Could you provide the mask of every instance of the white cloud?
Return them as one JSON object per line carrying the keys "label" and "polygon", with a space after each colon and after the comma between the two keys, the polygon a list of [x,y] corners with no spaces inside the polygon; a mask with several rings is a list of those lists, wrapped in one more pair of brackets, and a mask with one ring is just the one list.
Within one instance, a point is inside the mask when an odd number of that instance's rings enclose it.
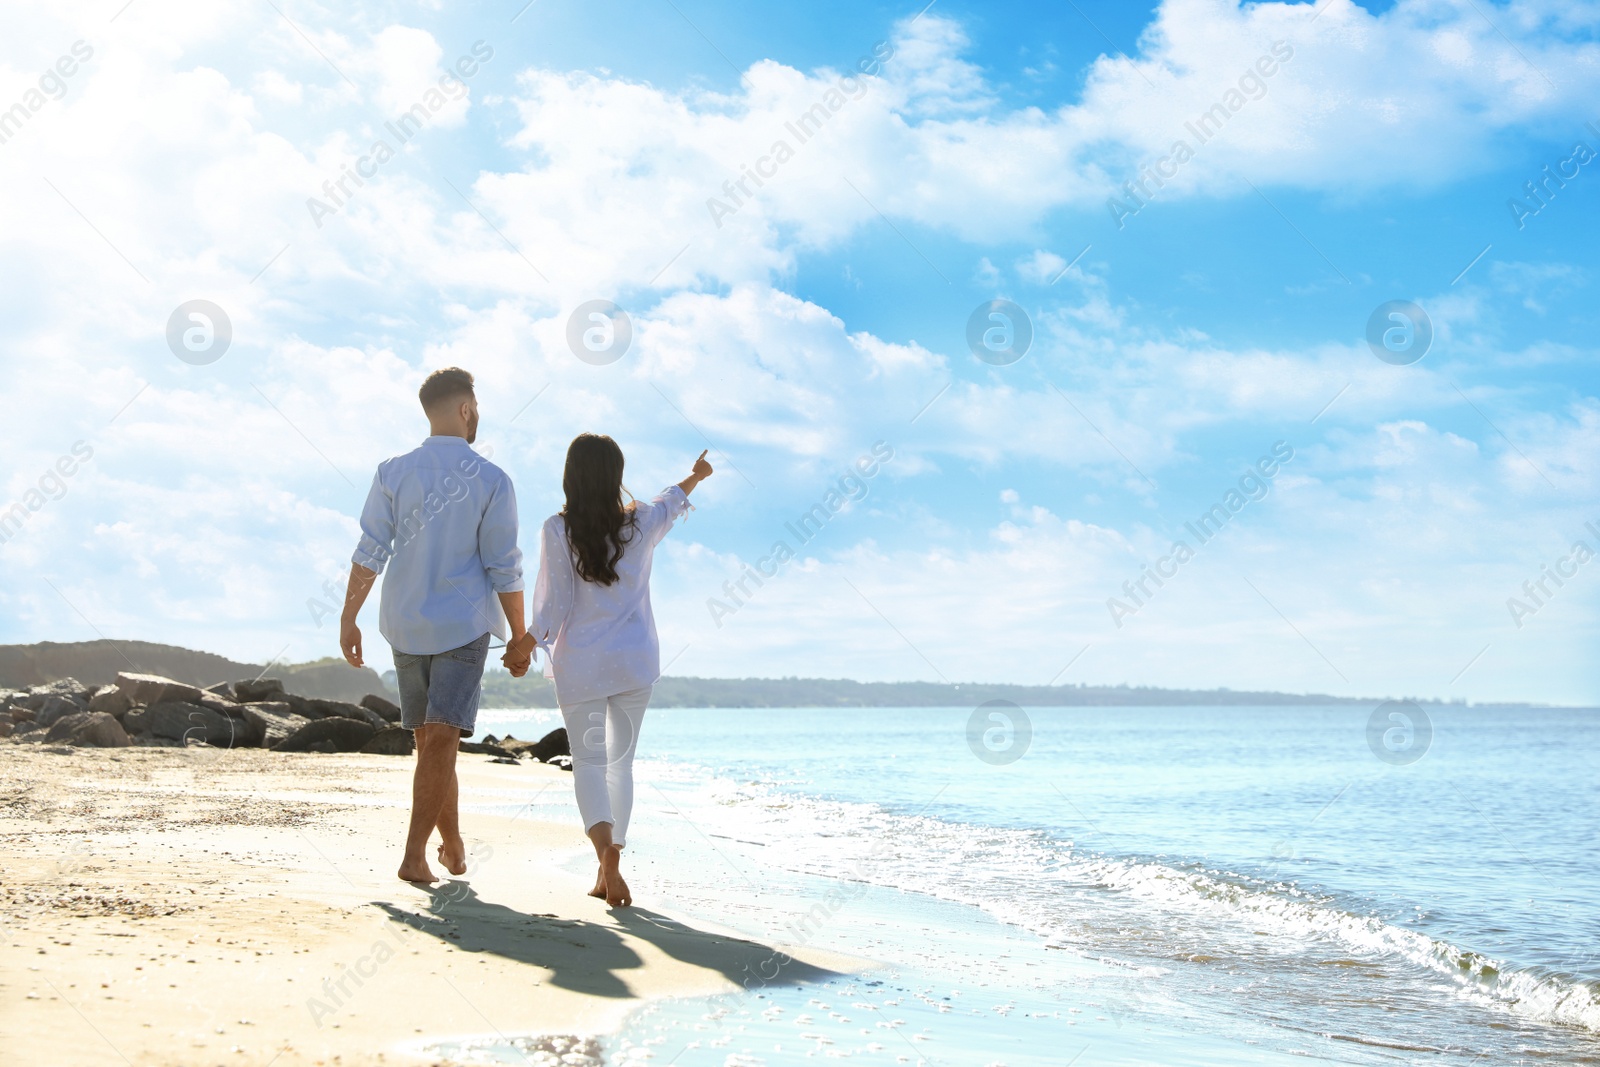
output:
{"label": "white cloud", "polygon": [[1059,277],[1069,262],[1062,257],[1046,250],[1036,249],[1030,256],[1018,261],[1016,265],[1017,274],[1026,281],[1036,285],[1048,285]]}
{"label": "white cloud", "polygon": [[[448,58],[430,33],[406,27],[307,30],[365,88],[354,91],[267,8],[219,5],[196,14],[134,6],[69,90],[0,150],[0,298],[14,411],[1,487],[14,500],[76,439],[93,443],[95,460],[0,553],[14,639],[125,635],[211,647],[244,658],[325,655],[333,641],[304,608],[348,558],[354,516],[374,464],[420,436],[414,396],[424,366],[460,362],[478,373],[497,457],[525,479],[527,518],[554,501],[551,473],[575,430],[605,426],[629,444],[631,486],[648,493],[710,439],[726,465],[663,566],[663,624],[689,641],[730,560],[711,516],[719,506],[759,527],[789,487],[810,485],[881,436],[898,451],[893,473],[857,517],[675,669],[743,673],[933,676],[841,579],[846,574],[949,676],[1039,680],[1092,639],[1088,678],[1313,688],[1323,666],[1227,569],[1244,569],[1350,675],[1349,691],[1401,690],[1410,657],[1440,669],[1496,617],[1531,565],[1530,530],[1554,545],[1579,534],[1575,501],[1594,500],[1600,409],[1575,387],[1570,405],[1541,412],[1518,388],[1472,384],[1458,370],[1589,358],[1551,345],[1506,343],[1493,305],[1472,280],[1428,302],[1440,349],[1414,368],[1379,365],[1359,342],[1243,348],[1148,323],[1086,259],[1034,306],[1035,350],[1013,369],[979,368],[958,344],[883,340],[784,288],[806,252],[839,244],[881,211],[972,238],[1028,237],[1018,276],[1045,284],[1066,264],[1035,231],[1056,206],[1098,204],[1131,165],[1148,158],[1279,36],[1293,34],[1296,55],[1183,171],[1171,194],[1227,192],[1239,178],[1311,188],[1442,182],[1480,165],[1497,130],[1563,119],[1593,86],[1592,48],[1549,38],[1561,9],[1522,3],[1496,12],[1519,49],[1563,87],[1558,95],[1465,6],[1404,3],[1378,17],[1338,0],[1308,30],[1308,5],[1165,4],[1134,59],[1097,62],[1079,102],[1053,111],[1003,109],[954,22],[931,13],[900,33],[880,76],[841,87],[841,74],[757,62],[736,93],[675,92],[609,75],[522,71],[502,164],[448,169],[472,205],[444,186],[422,139],[316,228],[304,202],[372,142],[376,112],[408,107]],[[1107,633],[1104,600],[1168,539],[1151,509],[1269,444],[1278,422],[1302,427],[1298,459],[1261,510],[1124,630]],[[580,364],[565,347],[566,315],[591,296],[629,302],[635,347],[614,367]],[[234,322],[234,349],[209,369],[177,363],[162,338],[171,309],[196,295],[222,303]],[[1496,265],[1485,277],[1528,302],[1584,279],[1558,265]],[[1539,681],[1537,643],[1522,641],[1477,693]],[[1562,654],[1593,626],[1577,598],[1537,622]],[[957,514],[964,484],[987,480],[1011,515],[995,526]],[[796,150],[762,185],[744,177],[783,138]],[[29,40],[73,41],[66,24],[25,12]],[[820,104],[829,116],[804,145],[785,127]],[[965,250],[986,286],[1001,280],[989,257]],[[1579,693],[1575,674],[1556,671],[1547,692]],[[31,76],[40,59],[8,55],[6,71]],[[465,98],[439,112],[440,125],[471,116]],[[709,197],[738,208],[715,225]],[[1463,405],[1456,381],[1494,426]]]}

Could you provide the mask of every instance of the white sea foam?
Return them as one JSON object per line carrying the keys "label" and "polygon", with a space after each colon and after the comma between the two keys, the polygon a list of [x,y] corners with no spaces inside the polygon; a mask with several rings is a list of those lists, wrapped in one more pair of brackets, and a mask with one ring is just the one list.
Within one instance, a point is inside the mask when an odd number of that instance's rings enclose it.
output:
{"label": "white sea foam", "polygon": [[[1036,831],[997,828],[887,812],[878,806],[807,797],[763,784],[701,779],[700,813],[732,838],[783,844],[770,858],[796,872],[869,883],[977,906],[1000,920],[1031,930],[1058,947],[1103,959],[1108,950],[1151,976],[1163,973],[1162,961],[1236,961],[1271,957],[1275,984],[1295,962],[1308,965],[1307,983],[1320,991],[1329,966],[1379,971],[1387,989],[1397,981],[1422,982],[1418,997],[1444,989],[1472,1002],[1511,1012],[1522,1020],[1600,1033],[1600,988],[1578,976],[1521,967],[1342,906],[1334,896],[1309,892],[1285,880],[1271,880],[1198,864],[1107,856]],[[656,766],[655,773],[688,783],[684,768]]]}

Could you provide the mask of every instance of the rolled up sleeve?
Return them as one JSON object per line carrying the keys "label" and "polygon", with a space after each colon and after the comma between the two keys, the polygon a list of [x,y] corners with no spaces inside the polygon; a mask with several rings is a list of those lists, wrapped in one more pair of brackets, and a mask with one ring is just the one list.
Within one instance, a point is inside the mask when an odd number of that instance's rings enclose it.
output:
{"label": "rolled up sleeve", "polygon": [[568,617],[574,600],[576,575],[565,539],[553,527],[558,520],[550,519],[541,529],[539,569],[533,596],[531,632],[539,646],[548,650],[560,632]]}
{"label": "rolled up sleeve", "polygon": [[392,556],[395,527],[393,498],[382,482],[381,468],[374,478],[360,518],[361,536],[351,562],[381,575]]}
{"label": "rolled up sleeve", "polygon": [[519,592],[525,588],[522,564],[522,553],[518,545],[518,515],[514,489],[509,479],[502,479],[488,503],[479,527],[479,551],[492,588],[497,593]]}
{"label": "rolled up sleeve", "polygon": [[673,523],[687,513],[690,507],[687,495],[679,485],[671,485],[665,489],[646,506],[652,511],[652,517],[648,527],[652,538],[652,544],[658,544],[672,528]]}

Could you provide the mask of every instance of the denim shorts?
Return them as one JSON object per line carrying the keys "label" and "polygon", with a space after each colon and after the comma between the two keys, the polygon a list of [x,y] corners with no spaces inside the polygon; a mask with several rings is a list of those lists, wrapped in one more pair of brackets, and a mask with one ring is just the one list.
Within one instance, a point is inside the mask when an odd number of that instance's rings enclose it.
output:
{"label": "denim shorts", "polygon": [[415,655],[393,650],[401,707],[401,726],[412,731],[426,723],[439,723],[453,727],[466,736],[473,735],[481,696],[481,682],[486,663],[491,634],[486,633],[477,639],[456,649],[432,655]]}

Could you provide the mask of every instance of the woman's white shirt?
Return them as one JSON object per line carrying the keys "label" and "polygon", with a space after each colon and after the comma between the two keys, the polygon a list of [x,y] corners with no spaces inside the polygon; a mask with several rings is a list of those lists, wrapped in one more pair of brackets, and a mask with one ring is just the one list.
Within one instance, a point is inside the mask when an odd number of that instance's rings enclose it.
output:
{"label": "woman's white shirt", "polygon": [[660,649],[648,588],[654,549],[689,507],[686,493],[674,484],[648,503],[635,507],[636,523],[617,563],[618,581],[608,586],[578,578],[563,517],[558,514],[547,519],[541,530],[539,571],[533,595],[531,632],[548,655],[547,675],[554,680],[558,701],[565,705],[626,692],[654,684],[660,676]]}

